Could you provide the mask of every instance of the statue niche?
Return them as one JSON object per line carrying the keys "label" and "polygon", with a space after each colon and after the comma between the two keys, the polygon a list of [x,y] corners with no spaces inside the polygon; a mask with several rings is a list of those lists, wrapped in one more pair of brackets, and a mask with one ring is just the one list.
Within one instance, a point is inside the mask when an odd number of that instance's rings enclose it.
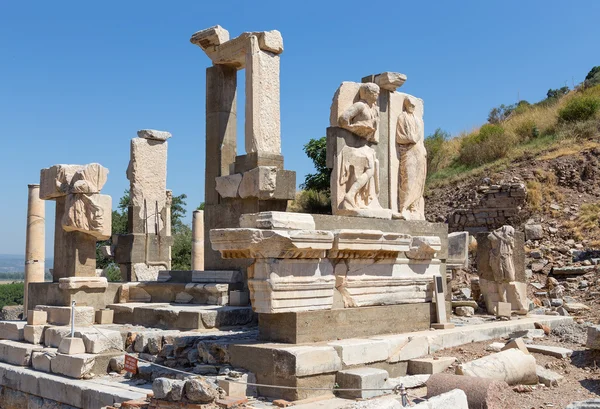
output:
{"label": "statue niche", "polygon": [[381,206],[378,198],[380,190],[380,170],[376,152],[371,145],[378,144],[379,136],[379,108],[377,104],[380,90],[378,85],[371,83],[358,83],[344,82],[337,91],[333,99],[331,111],[331,123],[332,127],[328,128],[328,138],[334,140],[335,148],[332,159],[332,175],[331,179],[332,205],[333,214],[340,215],[370,217],[391,218],[391,212]]}

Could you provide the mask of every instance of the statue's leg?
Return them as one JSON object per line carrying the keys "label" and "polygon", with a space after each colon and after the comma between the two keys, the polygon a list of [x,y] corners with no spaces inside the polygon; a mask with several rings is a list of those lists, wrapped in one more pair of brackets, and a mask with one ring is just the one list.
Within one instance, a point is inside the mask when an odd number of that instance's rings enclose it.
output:
{"label": "statue's leg", "polygon": [[373,169],[368,169],[360,175],[356,180],[344,197],[344,201],[351,205],[352,207],[356,207],[356,196],[361,189],[365,186],[372,176],[373,172]]}

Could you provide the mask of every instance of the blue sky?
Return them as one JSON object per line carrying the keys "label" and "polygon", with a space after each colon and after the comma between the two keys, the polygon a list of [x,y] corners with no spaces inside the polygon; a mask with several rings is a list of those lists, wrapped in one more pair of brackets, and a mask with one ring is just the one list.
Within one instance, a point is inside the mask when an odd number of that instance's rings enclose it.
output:
{"label": "blue sky", "polygon": [[[204,200],[204,126],[205,70],[211,63],[201,50],[188,42],[192,33],[219,23],[234,37],[244,31],[281,30],[285,48],[281,58],[281,99],[282,147],[287,169],[298,171],[298,184],[312,168],[301,147],[311,138],[323,136],[328,125],[329,107],[334,91],[342,81],[359,81],[365,75],[393,70],[409,76],[401,90],[425,99],[426,134],[440,127],[454,134],[484,122],[491,107],[516,102],[517,97],[531,101],[542,99],[548,89],[581,82],[589,70],[600,63],[598,49],[600,4],[597,0],[561,1],[399,1],[377,2],[351,1],[108,1],[0,1],[0,127],[2,134],[0,169],[3,198],[0,205],[0,253],[24,254],[26,214],[27,184],[39,181],[39,169],[59,163],[101,163],[111,171],[103,193],[112,195],[115,204],[129,184],[125,176],[129,155],[129,142],[140,128],[168,129],[174,136],[169,142],[168,185],[176,194],[187,193],[189,212]],[[47,203],[47,256],[52,255],[53,203]],[[240,118],[239,136],[243,136],[243,114]],[[239,98],[238,112],[244,112]]]}

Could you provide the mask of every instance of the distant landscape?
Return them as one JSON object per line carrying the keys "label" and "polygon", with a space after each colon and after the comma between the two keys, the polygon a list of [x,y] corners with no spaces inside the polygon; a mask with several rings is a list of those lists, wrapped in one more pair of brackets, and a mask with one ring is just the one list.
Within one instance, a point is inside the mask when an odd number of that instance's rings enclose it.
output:
{"label": "distant landscape", "polygon": [[[20,255],[0,254],[0,282],[9,282],[23,280],[24,264],[25,255]],[[46,271],[47,273],[52,268],[53,264],[53,258],[48,258],[45,263]]]}

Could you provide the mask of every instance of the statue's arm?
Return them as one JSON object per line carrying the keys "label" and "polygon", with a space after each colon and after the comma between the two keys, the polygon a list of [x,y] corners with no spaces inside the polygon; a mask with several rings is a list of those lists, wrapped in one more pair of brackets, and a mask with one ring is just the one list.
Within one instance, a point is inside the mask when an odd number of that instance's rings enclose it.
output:
{"label": "statue's arm", "polygon": [[338,124],[340,127],[347,128],[351,128],[352,126],[352,121],[354,118],[359,112],[359,106],[356,104],[354,104],[341,114],[338,120]]}
{"label": "statue's arm", "polygon": [[409,131],[408,128],[407,123],[409,119],[403,112],[398,118],[396,130],[396,143],[403,145],[416,144],[419,140],[419,135],[416,135]]}

